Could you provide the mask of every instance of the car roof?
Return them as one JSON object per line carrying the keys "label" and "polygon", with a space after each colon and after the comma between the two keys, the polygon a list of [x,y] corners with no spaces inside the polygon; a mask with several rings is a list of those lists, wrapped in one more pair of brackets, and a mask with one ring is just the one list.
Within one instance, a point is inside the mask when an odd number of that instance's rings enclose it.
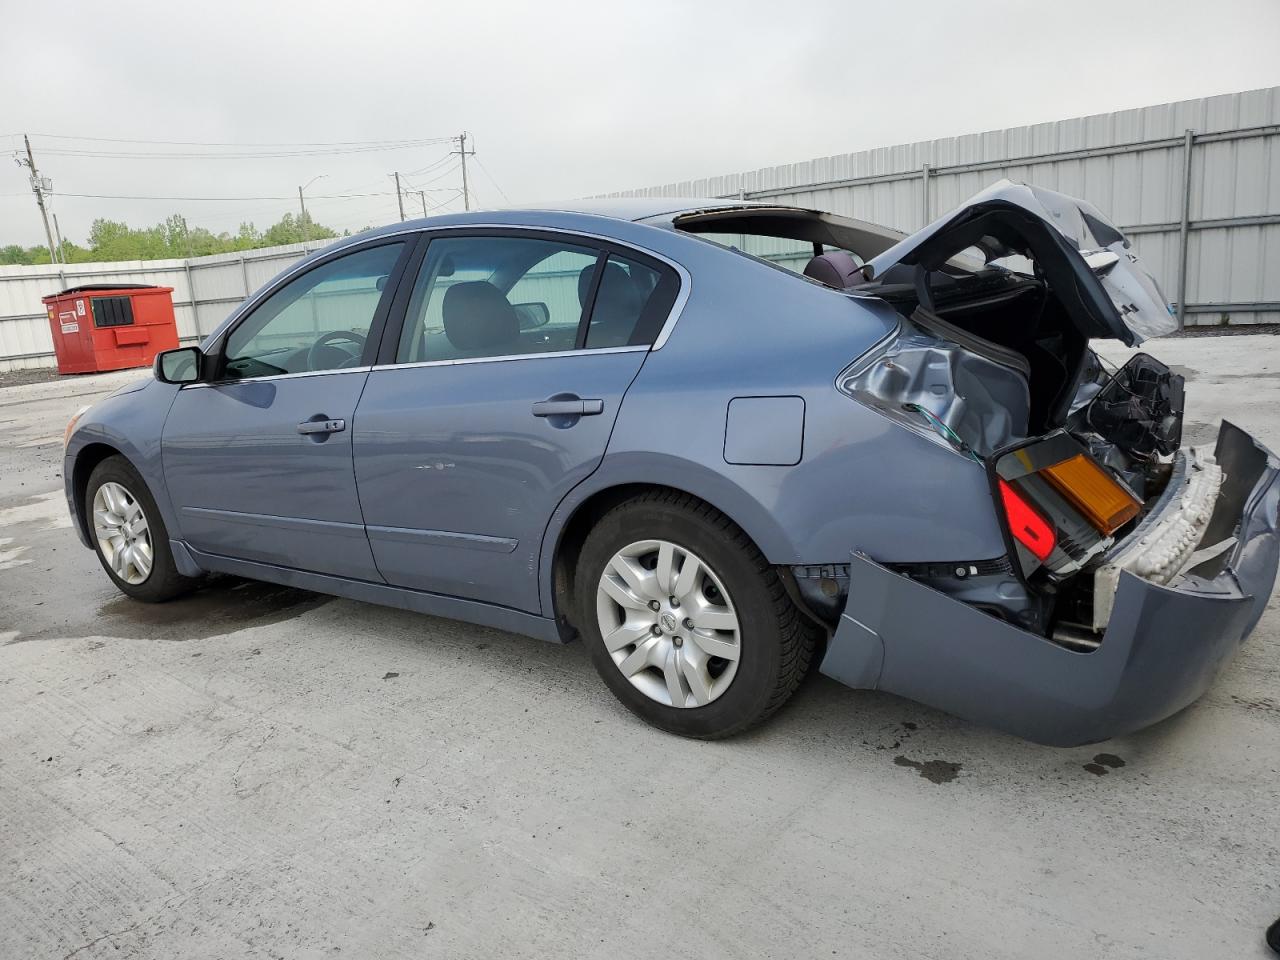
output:
{"label": "car roof", "polygon": [[655,197],[623,197],[544,202],[439,215],[387,224],[357,235],[364,239],[411,229],[426,229],[434,226],[503,223],[519,223],[523,214],[565,214],[590,216],[629,222],[651,221],[660,218],[672,218],[683,213],[702,210],[762,206],[768,205],[750,201],[728,200],[721,198]]}
{"label": "car roof", "polygon": [[526,209],[535,210],[587,214],[631,221],[641,221],[663,216],[711,208],[744,207],[760,205],[756,202],[717,198],[667,197],[611,197],[549,202],[529,205]]}

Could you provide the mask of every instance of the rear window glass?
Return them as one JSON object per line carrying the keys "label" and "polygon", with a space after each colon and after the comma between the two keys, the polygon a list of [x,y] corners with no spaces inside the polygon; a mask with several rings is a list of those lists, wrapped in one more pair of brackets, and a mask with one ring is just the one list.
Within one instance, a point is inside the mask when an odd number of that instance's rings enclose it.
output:
{"label": "rear window glass", "polygon": [[[794,273],[803,274],[805,268],[816,253],[814,244],[808,241],[740,233],[689,232],[690,235],[765,261]],[[830,252],[838,248],[824,244],[822,252]],[[850,252],[855,262],[861,266],[862,259]]]}

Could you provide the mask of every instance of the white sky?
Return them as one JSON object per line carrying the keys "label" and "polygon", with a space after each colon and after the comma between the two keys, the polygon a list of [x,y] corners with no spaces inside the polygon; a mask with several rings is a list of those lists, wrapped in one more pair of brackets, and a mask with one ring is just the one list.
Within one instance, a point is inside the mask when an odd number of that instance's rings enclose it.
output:
{"label": "white sky", "polygon": [[[56,140],[46,135],[237,143],[285,143],[429,139],[469,131],[479,152],[471,181],[481,206],[601,193],[881,146],[1280,84],[1280,1],[1222,0],[1072,4],[1005,0],[884,2],[600,2],[266,2],[64,3],[0,0],[0,243],[42,244],[43,229],[22,169],[6,159],[29,131],[42,174],[53,179],[63,235],[82,244],[96,216],[149,225],[176,211],[217,233],[252,219],[261,229],[296,207],[297,186],[316,176],[308,206],[316,220],[341,230],[397,219],[390,171],[430,170],[408,179],[444,210],[460,209],[458,176],[443,159],[447,143],[388,152],[243,159],[126,159],[57,155],[55,149],[174,151],[206,149]],[[75,198],[72,193],[175,197],[277,197],[281,200],[173,201]],[[382,196],[328,198],[355,192]]]}

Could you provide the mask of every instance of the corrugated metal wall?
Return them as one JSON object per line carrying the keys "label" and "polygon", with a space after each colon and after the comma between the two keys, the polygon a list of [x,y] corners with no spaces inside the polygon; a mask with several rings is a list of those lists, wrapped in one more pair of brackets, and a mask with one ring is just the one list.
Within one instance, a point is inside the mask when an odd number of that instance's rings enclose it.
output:
{"label": "corrugated metal wall", "polygon": [[[1000,178],[1025,181],[1090,200],[1124,230],[1173,302],[1185,301],[1186,324],[1280,322],[1280,88],[1272,88],[890,147],[620,193],[615,196],[745,197],[823,209],[912,232]],[[1186,265],[1184,294],[1179,271],[1184,254]]]}
{"label": "corrugated metal wall", "polygon": [[178,331],[182,342],[194,342],[213,330],[235,306],[285,268],[330,241],[314,241],[307,244],[296,244],[200,258],[59,265],[0,266],[0,371],[19,368],[52,366],[54,361],[49,322],[40,298],[66,288],[98,283],[137,283],[172,287]]}

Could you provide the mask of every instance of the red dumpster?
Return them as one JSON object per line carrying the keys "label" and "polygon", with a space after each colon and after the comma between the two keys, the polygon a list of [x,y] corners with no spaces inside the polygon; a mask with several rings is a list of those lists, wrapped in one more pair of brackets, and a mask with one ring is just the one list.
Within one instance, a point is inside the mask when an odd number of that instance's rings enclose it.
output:
{"label": "red dumpster", "polygon": [[116,370],[150,365],[158,352],[178,347],[178,341],[172,297],[173,288],[130,284],[103,284],[75,287],[44,297],[59,370],[63,374]]}

